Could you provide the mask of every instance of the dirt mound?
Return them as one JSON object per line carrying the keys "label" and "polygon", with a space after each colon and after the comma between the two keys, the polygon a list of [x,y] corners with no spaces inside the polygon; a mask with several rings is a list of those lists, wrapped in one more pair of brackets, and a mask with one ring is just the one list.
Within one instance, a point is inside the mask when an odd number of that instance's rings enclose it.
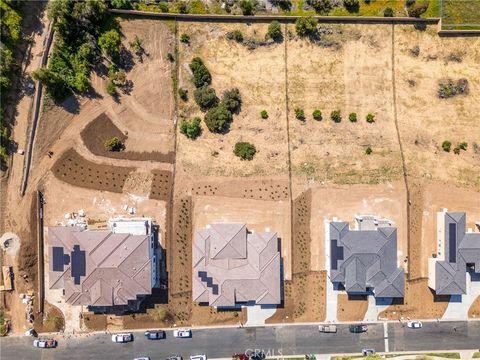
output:
{"label": "dirt mound", "polygon": [[234,181],[211,182],[207,181],[194,183],[196,184],[192,188],[192,195],[210,195],[245,198],[259,200],[288,200],[289,196],[289,186],[288,181],[262,180],[240,181],[232,180]]}
{"label": "dirt mound", "polygon": [[150,195],[150,199],[155,199],[168,201],[170,199],[173,177],[172,179],[172,174],[170,171],[160,170],[155,170],[151,172],[153,173],[153,177]]}
{"label": "dirt mound", "polygon": [[82,140],[87,148],[95,155],[119,159],[124,159],[136,161],[152,161],[173,163],[174,159],[174,153],[172,152],[165,153],[157,152],[136,152],[125,150],[127,151],[110,151],[106,150],[104,144],[106,140],[117,136],[124,144],[129,137],[119,129],[118,129],[108,116],[104,112],[91,122],[82,130],[81,135]]}
{"label": "dirt mound", "polygon": [[87,188],[105,191],[116,192],[121,193],[126,179],[131,172],[134,171],[134,168],[97,164],[89,161],[80,156],[73,148],[69,148],[52,167],[52,171],[57,178],[72,185]]}

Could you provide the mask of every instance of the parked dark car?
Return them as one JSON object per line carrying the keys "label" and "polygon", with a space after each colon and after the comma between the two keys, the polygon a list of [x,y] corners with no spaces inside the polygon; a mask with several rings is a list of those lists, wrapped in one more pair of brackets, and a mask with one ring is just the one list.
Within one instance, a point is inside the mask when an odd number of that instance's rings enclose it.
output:
{"label": "parked dark car", "polygon": [[350,325],[349,330],[353,333],[360,333],[367,332],[368,328],[368,326],[364,324],[358,324],[356,325]]}
{"label": "parked dark car", "polygon": [[165,337],[165,331],[161,330],[149,330],[144,333],[144,334],[147,339],[151,340],[164,339]]}

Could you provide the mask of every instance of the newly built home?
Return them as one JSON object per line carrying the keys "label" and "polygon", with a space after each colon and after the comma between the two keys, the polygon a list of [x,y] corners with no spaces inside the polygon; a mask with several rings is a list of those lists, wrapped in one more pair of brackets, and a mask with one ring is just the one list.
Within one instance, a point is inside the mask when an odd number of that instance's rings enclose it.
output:
{"label": "newly built home", "polygon": [[397,265],[397,230],[387,219],[378,219],[372,216],[356,217],[356,229],[350,229],[348,222],[333,221],[329,222],[328,230],[330,266],[329,272],[330,280],[335,284],[345,288],[346,292],[350,294],[372,294],[377,298],[402,298],[404,294],[405,275],[403,269]]}
{"label": "newly built home", "polygon": [[273,232],[249,232],[245,224],[212,224],[196,231],[193,246],[193,302],[219,307],[233,307],[243,303],[252,303],[264,305],[275,305],[281,303],[281,259],[277,234]]}
{"label": "newly built home", "polygon": [[[446,209],[442,209],[437,215],[437,250],[433,257],[429,259],[429,287],[439,295],[461,295],[467,293],[467,276],[466,272],[476,273],[480,275],[480,233],[466,228],[466,214],[462,212],[450,212]],[[476,226],[480,227],[477,223]]]}
{"label": "newly built home", "polygon": [[157,281],[157,258],[155,254],[155,236],[151,231],[151,225],[149,220],[112,222],[113,231],[84,230],[75,226],[48,227],[49,264],[49,289],[63,289],[64,296],[67,303],[74,305],[82,305],[90,307],[108,307],[122,305],[134,306],[140,298],[151,293]]}

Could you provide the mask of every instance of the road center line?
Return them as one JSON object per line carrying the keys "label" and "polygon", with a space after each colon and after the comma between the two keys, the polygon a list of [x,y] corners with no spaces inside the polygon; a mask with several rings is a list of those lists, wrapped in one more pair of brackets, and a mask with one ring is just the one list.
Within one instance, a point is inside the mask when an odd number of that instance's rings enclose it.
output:
{"label": "road center line", "polygon": [[384,334],[385,348],[385,352],[389,353],[389,347],[388,330],[388,324],[387,322],[383,322]]}

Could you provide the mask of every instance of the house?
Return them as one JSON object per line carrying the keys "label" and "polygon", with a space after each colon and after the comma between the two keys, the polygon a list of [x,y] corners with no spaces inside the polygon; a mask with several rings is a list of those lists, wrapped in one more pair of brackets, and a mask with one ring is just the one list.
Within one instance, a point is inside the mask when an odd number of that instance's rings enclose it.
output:
{"label": "house", "polygon": [[281,284],[279,240],[275,232],[249,232],[244,224],[231,224],[212,224],[195,232],[192,255],[193,261],[193,302],[219,307],[233,307],[241,303],[252,303],[264,305],[275,305],[281,303]]}
{"label": "house", "polygon": [[[49,260],[49,289],[63,289],[66,302],[73,305],[81,305],[96,308],[124,305],[132,306],[145,296],[150,294],[157,281],[157,257],[155,253],[155,238],[153,233],[148,231],[152,226],[145,226],[145,230],[142,234],[121,233],[109,231],[84,230],[79,227],[71,226],[48,227]],[[142,225],[131,222],[133,228],[140,229]],[[129,224],[122,222],[122,226],[126,228]]]}
{"label": "house", "polygon": [[330,246],[330,279],[335,284],[342,285],[348,294],[364,294],[373,293],[376,298],[404,298],[405,271],[397,265],[397,229],[384,219],[380,221],[371,216],[356,217],[357,229],[351,230],[347,222],[333,221],[329,223],[328,235]]}
{"label": "house", "polygon": [[437,215],[437,251],[432,258],[429,258],[429,286],[438,295],[459,295],[466,294],[467,290],[466,271],[469,270],[475,273],[480,273],[480,233],[475,233],[470,230],[466,232],[466,214],[461,212],[450,212],[446,209],[442,209]]}

